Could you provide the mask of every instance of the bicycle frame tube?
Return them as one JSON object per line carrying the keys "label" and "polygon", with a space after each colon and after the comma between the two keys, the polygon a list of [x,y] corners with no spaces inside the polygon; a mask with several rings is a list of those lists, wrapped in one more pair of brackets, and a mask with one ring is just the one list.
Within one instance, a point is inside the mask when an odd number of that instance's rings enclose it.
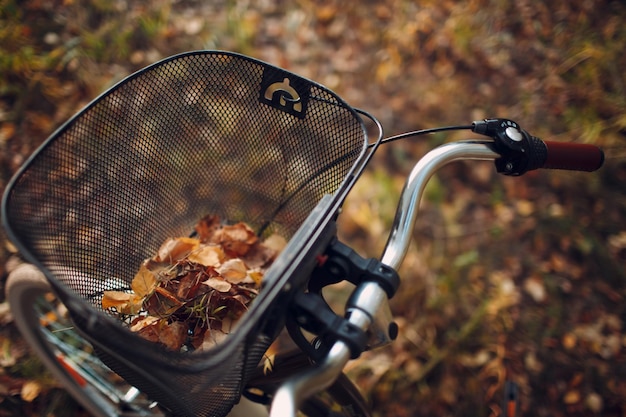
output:
{"label": "bicycle frame tube", "polygon": [[[421,198],[428,181],[436,171],[448,163],[461,160],[495,160],[500,156],[494,149],[492,141],[463,141],[443,145],[429,152],[417,163],[408,177],[401,195],[391,233],[381,258],[382,262],[396,269],[400,266],[407,252],[411,234],[414,226]],[[350,350],[345,343],[337,340],[323,361],[319,362],[317,367],[286,381],[275,394],[272,404],[270,416],[275,417],[295,416],[302,401],[327,387],[337,378],[350,358]],[[371,282],[365,282],[355,288],[348,302],[347,317],[350,322],[365,330],[369,328],[377,313],[388,302],[386,294],[378,284]]]}
{"label": "bicycle frame tube", "polygon": [[402,192],[390,234],[381,258],[383,263],[396,269],[400,267],[406,255],[410,241],[411,234],[414,227],[419,208],[419,204],[428,181],[436,171],[448,163],[461,160],[496,160],[500,155],[494,150],[493,141],[462,141],[443,145],[427,153],[414,167],[406,181],[404,188]]}

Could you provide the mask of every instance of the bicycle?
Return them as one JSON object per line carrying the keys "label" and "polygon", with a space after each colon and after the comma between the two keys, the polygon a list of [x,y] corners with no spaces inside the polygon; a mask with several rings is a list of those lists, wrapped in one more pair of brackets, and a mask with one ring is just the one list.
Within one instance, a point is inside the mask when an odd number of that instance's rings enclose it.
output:
{"label": "bicycle", "polygon": [[[167,58],[130,76],[108,90],[59,128],[27,161],[8,186],[2,202],[2,219],[9,236],[30,264],[12,272],[6,290],[18,328],[49,369],[87,410],[96,416],[223,415],[262,415],[291,416],[302,410],[309,415],[368,415],[366,403],[342,371],[346,363],[364,351],[392,342],[398,332],[387,303],[400,286],[397,270],[406,254],[422,195],[429,179],[442,166],[460,160],[492,160],[500,174],[517,176],[538,168],[596,171],[603,163],[603,152],[595,146],[540,141],[509,119],[486,119],[466,125],[423,130],[385,138],[381,124],[365,111],[354,109],[325,87],[275,66],[235,53],[216,51],[194,51]],[[246,221],[259,236],[277,232],[289,239],[286,247],[267,272],[259,295],[227,340],[205,353],[170,352],[136,335],[123,325],[124,315],[102,309],[102,297],[106,290],[127,291],[140,263],[154,253],[165,238],[191,235],[195,222],[209,212],[233,222]],[[387,243],[380,259],[365,259],[336,238],[336,222],[344,200],[380,145],[410,136],[448,130],[468,130],[485,138],[443,144],[420,159],[407,179]],[[342,317],[329,308],[321,294],[322,288],[346,280],[355,285]],[[286,328],[295,349],[268,359],[265,352]],[[41,295],[53,291],[68,317]]]}

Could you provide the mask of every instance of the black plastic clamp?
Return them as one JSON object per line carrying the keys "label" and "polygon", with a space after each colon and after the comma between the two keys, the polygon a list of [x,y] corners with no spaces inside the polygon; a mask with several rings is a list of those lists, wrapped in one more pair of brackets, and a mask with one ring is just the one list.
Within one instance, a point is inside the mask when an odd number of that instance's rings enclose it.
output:
{"label": "black plastic clamp", "polygon": [[391,267],[384,264],[379,260],[372,258],[367,259],[362,257],[348,246],[342,243],[337,239],[333,239],[324,254],[318,257],[318,267],[315,269],[309,282],[309,291],[319,293],[323,287],[337,283],[346,280],[356,285],[361,283],[375,281],[386,293],[388,298],[392,298],[400,285],[400,279],[398,273]]}
{"label": "black plastic clamp", "polygon": [[[295,343],[309,355],[313,360],[317,360],[324,356],[335,341],[342,341],[350,348],[352,359],[356,358],[366,349],[369,340],[367,332],[337,314],[328,306],[321,293],[324,287],[346,280],[356,285],[366,282],[376,282],[385,292],[390,299],[399,288],[400,278],[396,271],[392,268],[373,258],[367,259],[363,258],[348,246],[340,242],[337,238],[333,238],[322,255],[317,257],[317,266],[312,272],[308,286],[309,293],[296,293],[286,324],[288,331]],[[301,330],[305,330],[317,336],[316,342],[311,345]]]}
{"label": "black plastic clamp", "polygon": [[[365,349],[368,341],[366,332],[346,319],[336,314],[327,304],[319,293],[297,293],[293,304],[292,315],[287,321],[287,328],[293,340],[313,359],[317,360],[324,356],[329,348],[337,341],[341,341],[349,347],[352,359],[357,359]],[[317,336],[317,344],[311,345],[299,329],[303,329]]]}

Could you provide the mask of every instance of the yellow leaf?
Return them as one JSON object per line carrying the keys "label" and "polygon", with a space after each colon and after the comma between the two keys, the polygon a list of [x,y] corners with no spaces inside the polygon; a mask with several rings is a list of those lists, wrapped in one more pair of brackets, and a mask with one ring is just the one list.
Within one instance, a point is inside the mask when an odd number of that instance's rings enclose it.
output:
{"label": "yellow leaf", "polygon": [[277,234],[273,234],[263,241],[263,245],[268,248],[273,250],[277,253],[280,253],[284,249],[287,244],[287,242],[285,238]]}
{"label": "yellow leaf", "polygon": [[245,264],[241,259],[235,258],[227,261],[218,268],[217,271],[225,280],[233,284],[238,284],[242,282],[247,276],[247,269]]}
{"label": "yellow leaf", "polygon": [[58,321],[58,317],[56,313],[54,311],[50,311],[41,316],[40,317],[39,322],[40,320],[40,325],[46,327]]}
{"label": "yellow leaf", "polygon": [[137,296],[143,298],[149,295],[153,292],[157,285],[157,280],[154,274],[143,264],[142,264],[139,270],[133,279],[131,283],[131,288]]}
{"label": "yellow leaf", "polygon": [[138,332],[144,328],[153,324],[161,320],[160,318],[152,316],[144,316],[146,317],[142,317],[136,321],[131,325],[130,330],[134,332]]}
{"label": "yellow leaf", "polygon": [[37,398],[40,393],[42,388],[39,382],[32,380],[34,381],[28,381],[24,383],[21,390],[20,395],[22,399],[27,402],[32,402]]}
{"label": "yellow leaf", "polygon": [[142,308],[143,297],[139,297],[134,294],[121,291],[104,291],[102,302],[101,301],[103,309],[107,310],[114,309],[118,312],[124,314],[132,314],[130,315],[138,314]]}
{"label": "yellow leaf", "polygon": [[188,256],[188,260],[199,264],[205,266],[215,267],[219,265],[224,259],[225,255],[223,250],[218,246],[211,245],[207,245],[192,253]]}
{"label": "yellow leaf", "polygon": [[210,278],[202,283],[220,292],[228,292],[232,288],[232,284],[222,279],[212,277],[214,278]]}
{"label": "yellow leaf", "polygon": [[247,276],[249,278],[253,281],[255,285],[260,286],[261,283],[264,276],[264,272],[256,270],[250,270],[252,271],[248,271]]}
{"label": "yellow leaf", "polygon": [[192,252],[198,249],[200,243],[199,239],[183,237],[177,238],[170,238],[159,248],[157,256],[155,260],[158,262],[168,262],[173,263],[184,258]]}

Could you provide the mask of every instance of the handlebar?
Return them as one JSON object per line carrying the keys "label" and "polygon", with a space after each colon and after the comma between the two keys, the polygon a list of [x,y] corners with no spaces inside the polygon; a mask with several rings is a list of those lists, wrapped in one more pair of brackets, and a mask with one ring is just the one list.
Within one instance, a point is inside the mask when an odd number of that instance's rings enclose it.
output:
{"label": "handlebar", "polygon": [[[595,171],[603,165],[604,157],[602,150],[593,145],[552,142],[545,142],[523,130],[513,121],[506,119],[488,119],[472,123],[472,131],[492,138],[492,140],[473,140],[456,142],[443,145],[429,152],[419,160],[407,178],[400,199],[390,234],[381,257],[381,262],[395,269],[399,268],[405,258],[417,216],[420,202],[428,181],[437,170],[451,162],[462,160],[494,160],[498,172],[507,175],[521,175],[528,171],[541,168],[586,171]],[[287,381],[275,394],[270,416],[290,416],[295,414],[301,402],[310,395],[329,386],[339,375],[350,358],[350,348],[342,341],[336,341],[326,356],[316,367]],[[347,320],[360,328],[367,330],[382,307],[388,305],[385,291],[374,282],[365,282],[356,287],[349,301],[346,316]]]}
{"label": "handlebar", "polygon": [[401,264],[406,254],[423,192],[428,181],[435,172],[444,165],[457,160],[494,160],[498,172],[507,175],[518,176],[535,169],[560,169],[591,172],[600,168],[604,161],[604,152],[594,145],[543,141],[520,128],[516,122],[508,119],[486,119],[472,123],[472,130],[476,133],[491,137],[493,141],[464,141],[447,144],[430,151],[416,164],[406,181],[396,213],[391,232],[381,258],[383,263],[397,269]]}

